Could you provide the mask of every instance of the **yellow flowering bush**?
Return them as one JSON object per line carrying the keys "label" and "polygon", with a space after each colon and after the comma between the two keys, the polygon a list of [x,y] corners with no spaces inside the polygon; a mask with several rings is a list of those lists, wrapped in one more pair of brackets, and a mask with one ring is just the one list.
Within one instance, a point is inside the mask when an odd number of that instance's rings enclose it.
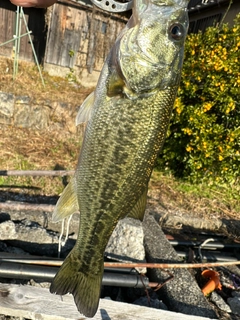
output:
{"label": "yellow flowering bush", "polygon": [[236,181],[239,177],[240,169],[240,60],[240,15],[238,15],[232,28],[224,23],[221,28],[213,27],[208,28],[205,33],[189,34],[185,47],[185,57],[182,74],[182,79],[175,104],[165,144],[159,159],[159,164],[162,169],[169,170],[176,175],[196,182],[204,178],[212,178],[217,181],[228,182]]}

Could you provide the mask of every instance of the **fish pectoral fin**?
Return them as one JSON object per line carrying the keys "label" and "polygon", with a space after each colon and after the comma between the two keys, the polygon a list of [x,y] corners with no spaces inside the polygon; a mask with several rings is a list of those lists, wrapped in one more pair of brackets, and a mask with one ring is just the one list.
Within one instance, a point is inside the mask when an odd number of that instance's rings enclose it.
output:
{"label": "fish pectoral fin", "polygon": [[95,96],[94,90],[90,95],[88,95],[86,99],[84,101],[80,107],[76,117],[76,126],[80,125],[80,124],[88,122],[91,117],[93,107]]}
{"label": "fish pectoral fin", "polygon": [[116,70],[113,70],[110,76],[109,77],[107,87],[107,95],[110,97],[112,97],[123,93],[123,89],[125,85],[125,84],[122,78],[121,78]]}
{"label": "fish pectoral fin", "polygon": [[53,213],[52,220],[55,222],[59,221],[79,211],[79,207],[77,197],[77,186],[75,177],[73,177],[68,184],[61,195],[56,205]]}
{"label": "fish pectoral fin", "polygon": [[127,217],[141,220],[142,221],[143,219],[146,207],[147,200],[147,196],[148,188],[146,188],[137,202],[130,213],[127,216]]}

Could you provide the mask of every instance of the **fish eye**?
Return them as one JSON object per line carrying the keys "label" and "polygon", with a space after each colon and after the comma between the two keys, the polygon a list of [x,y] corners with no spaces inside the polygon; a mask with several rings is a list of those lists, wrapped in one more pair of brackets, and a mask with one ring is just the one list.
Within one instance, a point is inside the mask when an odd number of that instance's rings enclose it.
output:
{"label": "fish eye", "polygon": [[171,25],[169,29],[169,33],[171,37],[175,40],[180,40],[184,35],[184,29],[183,25],[182,25],[178,23],[175,23]]}

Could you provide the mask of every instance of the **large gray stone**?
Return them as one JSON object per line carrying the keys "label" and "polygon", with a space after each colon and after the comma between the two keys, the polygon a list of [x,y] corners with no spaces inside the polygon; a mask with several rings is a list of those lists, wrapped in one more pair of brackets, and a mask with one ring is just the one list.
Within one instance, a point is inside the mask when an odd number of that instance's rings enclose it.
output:
{"label": "large gray stone", "polygon": [[41,105],[34,105],[21,103],[17,104],[16,102],[15,107],[14,120],[14,124],[18,127],[26,128],[39,129],[44,129],[48,127],[49,121],[49,110],[45,107]]}
{"label": "large gray stone", "polygon": [[[8,241],[8,245],[19,248],[31,254],[51,256],[58,256],[58,248],[59,238],[57,234],[40,226],[39,224],[33,221],[28,220],[18,221],[13,222],[9,220],[4,222],[0,223],[0,240],[4,241]],[[65,246],[61,248],[62,254],[64,257],[70,250],[73,246],[75,242],[73,239],[68,239]]]}
{"label": "large gray stone", "polygon": [[[142,223],[138,220],[130,218],[126,218],[119,221],[112,235],[109,240],[108,244],[105,250],[105,254],[107,257],[121,261],[130,262],[145,262],[145,250],[143,244],[143,234]],[[139,270],[142,274],[146,272],[146,268],[142,268]]]}
{"label": "large gray stone", "polygon": [[230,306],[231,310],[234,314],[240,315],[240,296],[235,296],[232,298],[228,298],[227,301]]}
{"label": "large gray stone", "polygon": [[17,96],[8,93],[0,92],[0,124],[5,125],[10,125],[23,128],[29,128],[33,129],[42,130],[47,128],[51,130],[64,130],[69,132],[76,133],[77,131],[75,121],[76,116],[79,106],[68,103],[57,101],[44,100],[42,99],[32,101],[30,97],[26,96]]}
{"label": "large gray stone", "polygon": [[221,310],[229,313],[231,312],[231,310],[228,304],[226,304],[226,303],[222,297],[214,291],[211,294],[210,300]]}
{"label": "large gray stone", "polygon": [[0,92],[0,123],[8,125],[11,124],[13,115],[14,113],[14,102],[15,98],[13,94],[8,93]]}
{"label": "large gray stone", "polygon": [[[43,227],[43,228],[57,232],[61,232],[62,225],[61,221],[59,222],[53,222],[52,218],[52,214],[40,211],[27,211],[15,210],[13,211],[8,211],[8,213],[6,213],[2,211],[0,211],[0,223],[3,222],[10,220],[29,220],[34,221],[39,224],[39,226]],[[71,237],[76,239],[78,234],[79,224],[79,214],[75,213],[72,217],[69,228],[69,234],[71,234]],[[64,236],[66,233],[66,225],[65,223]]]}
{"label": "large gray stone", "polygon": [[9,220],[4,222],[0,224],[0,240],[15,240],[17,239],[21,241],[26,241],[30,243],[32,242],[47,243],[58,243],[58,237],[53,233],[49,232],[45,229],[40,226],[36,223],[32,221],[27,220],[20,222],[14,222]]}
{"label": "large gray stone", "polygon": [[13,221],[9,220],[2,223],[0,223],[0,240],[16,239],[17,235],[15,224]]}
{"label": "large gray stone", "polygon": [[[207,300],[202,293],[195,280],[187,269],[168,269],[174,275],[173,279],[169,281],[158,291],[160,299],[165,303],[170,310],[181,313],[213,318],[216,318],[216,314],[210,306]],[[179,262],[177,253],[176,252],[166,238],[160,227],[152,215],[146,214],[143,222],[144,240],[147,261],[151,263],[174,263]],[[149,269],[148,273],[150,281],[162,283],[170,276],[161,269]]]}

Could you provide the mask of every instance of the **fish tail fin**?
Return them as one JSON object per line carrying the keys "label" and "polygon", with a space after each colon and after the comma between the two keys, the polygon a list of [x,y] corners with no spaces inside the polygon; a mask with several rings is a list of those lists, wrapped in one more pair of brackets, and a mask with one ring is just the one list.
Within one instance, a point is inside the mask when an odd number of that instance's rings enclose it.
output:
{"label": "fish tail fin", "polygon": [[66,259],[58,272],[55,276],[51,285],[50,290],[51,293],[55,293],[61,295],[68,293],[72,293],[77,307],[80,313],[81,313],[87,317],[93,317],[96,313],[98,308],[100,296],[102,279],[103,273],[103,261],[99,267],[99,272],[94,274],[84,273],[81,269],[81,261],[78,253],[72,250]]}

